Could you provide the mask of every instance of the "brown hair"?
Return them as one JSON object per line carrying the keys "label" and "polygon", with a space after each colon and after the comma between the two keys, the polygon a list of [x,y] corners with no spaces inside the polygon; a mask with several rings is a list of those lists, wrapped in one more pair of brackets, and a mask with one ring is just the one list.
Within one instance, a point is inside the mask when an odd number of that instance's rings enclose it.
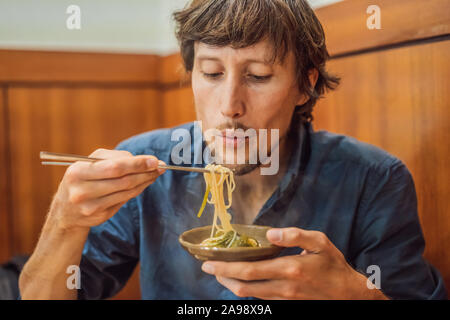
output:
{"label": "brown hair", "polygon": [[[187,72],[192,72],[194,60],[194,43],[197,41],[216,46],[231,46],[236,49],[250,46],[262,40],[267,39],[272,43],[274,49],[271,61],[272,63],[278,58],[281,63],[290,49],[294,52],[296,63],[296,76],[300,91],[306,93],[310,98],[303,106],[297,106],[296,111],[301,117],[303,121],[313,121],[312,111],[316,102],[324,93],[328,89],[334,89],[339,83],[339,78],[326,72],[325,64],[329,57],[325,42],[325,36],[322,26],[313,11],[305,0],[193,0],[183,9],[173,14],[176,24],[176,35],[179,43],[184,66]],[[314,89],[310,86],[308,72],[313,68],[318,70],[318,79]]]}

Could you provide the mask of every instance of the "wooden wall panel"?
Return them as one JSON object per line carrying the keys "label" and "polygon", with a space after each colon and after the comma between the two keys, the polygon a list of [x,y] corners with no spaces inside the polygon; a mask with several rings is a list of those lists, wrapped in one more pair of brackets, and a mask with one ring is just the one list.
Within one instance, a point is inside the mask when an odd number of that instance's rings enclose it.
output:
{"label": "wooden wall panel", "polygon": [[61,52],[31,51],[9,50],[0,50],[0,82],[17,82],[15,83],[32,82],[38,83],[47,82],[58,82],[71,83],[78,82],[125,83],[129,83],[133,84],[144,83],[159,83],[159,65],[160,58],[155,55],[121,54],[93,53]]}
{"label": "wooden wall panel", "polygon": [[8,181],[9,171],[9,166],[7,157],[8,155],[7,127],[6,119],[7,113],[6,106],[7,108],[6,94],[7,96],[6,88],[0,86],[0,263],[4,262],[11,256],[10,247],[11,241],[9,224],[10,218],[8,209],[9,197],[9,185]]}
{"label": "wooden wall panel", "polygon": [[185,86],[188,82],[189,78],[184,69],[181,56],[178,52],[161,58],[160,71],[160,80],[162,85],[171,87],[172,89],[184,84]]}
{"label": "wooden wall panel", "polygon": [[450,255],[444,253],[450,245],[450,206],[447,198],[450,193],[450,168],[448,164],[450,157],[450,97],[448,93],[450,86],[450,62],[447,55],[450,50],[450,40],[406,47],[331,60],[328,68],[342,77],[342,84],[338,90],[327,95],[315,108],[315,130],[322,129],[352,136],[369,143],[376,145],[400,158],[409,168],[414,178],[418,197],[419,214],[426,241],[426,256],[441,272],[445,278],[447,286],[450,289]]}
{"label": "wooden wall panel", "polygon": [[189,86],[176,89],[167,90],[163,92],[162,96],[164,108],[164,124],[166,127],[170,127],[195,120],[196,118],[192,88]]}
{"label": "wooden wall panel", "polygon": [[9,93],[10,109],[9,116],[11,145],[12,207],[11,216],[13,220],[14,253],[31,253],[36,242],[52,197],[66,168],[41,166],[38,153],[43,150],[87,155],[99,147],[114,148],[118,142],[133,135],[156,128],[161,127],[161,118],[159,92],[151,89],[94,89],[90,88],[80,89],[48,88],[12,88]]}
{"label": "wooden wall panel", "polygon": [[[332,56],[377,47],[450,34],[450,2],[441,0],[379,0],[375,1],[367,0],[346,0],[332,5],[323,7],[315,11],[323,26],[326,36],[328,50]],[[381,29],[371,30],[367,28],[367,20],[370,15],[365,12],[370,5],[377,5],[380,9]]]}

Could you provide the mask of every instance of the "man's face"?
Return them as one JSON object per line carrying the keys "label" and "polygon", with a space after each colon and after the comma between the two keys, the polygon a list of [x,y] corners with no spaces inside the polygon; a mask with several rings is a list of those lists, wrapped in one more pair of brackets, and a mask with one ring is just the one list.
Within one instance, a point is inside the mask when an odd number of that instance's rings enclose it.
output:
{"label": "man's face", "polygon": [[[267,147],[269,151],[277,146],[271,145],[270,129],[279,129],[279,141],[285,137],[288,131],[295,106],[304,103],[304,96],[299,92],[295,76],[295,62],[293,54],[289,52],[282,65],[278,60],[272,64],[268,61],[273,50],[269,42],[262,41],[252,46],[240,49],[234,49],[228,46],[222,47],[213,47],[200,42],[195,43],[194,64],[192,74],[192,85],[197,117],[202,123],[203,132],[212,129],[216,129],[215,138],[208,142],[210,148],[218,163],[223,163],[227,153],[234,152],[234,164],[226,166],[236,169],[236,174],[244,174],[251,171],[259,165],[249,164],[250,153],[257,152],[261,146],[250,145],[249,141],[250,137],[245,137],[232,129],[255,129],[258,138],[260,134],[260,129],[267,129]],[[245,151],[245,163],[236,164],[238,149]],[[223,144],[223,148],[216,147]]]}

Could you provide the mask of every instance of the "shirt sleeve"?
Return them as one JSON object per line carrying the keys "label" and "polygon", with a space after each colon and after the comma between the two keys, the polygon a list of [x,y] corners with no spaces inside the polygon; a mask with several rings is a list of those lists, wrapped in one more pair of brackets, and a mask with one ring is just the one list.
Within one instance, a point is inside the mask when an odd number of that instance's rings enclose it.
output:
{"label": "shirt sleeve", "polygon": [[113,296],[119,292],[127,282],[136,266],[139,259],[139,231],[137,217],[137,203],[135,197],[126,203],[115,215],[101,225],[91,228],[82,255],[80,264],[81,280],[81,288],[78,292],[78,299],[105,299]]}
{"label": "shirt sleeve", "polygon": [[377,170],[371,170],[364,190],[356,223],[354,238],[353,258],[351,260],[355,269],[369,276],[375,275],[373,266],[379,266],[381,291],[391,299],[446,299],[447,295],[443,280],[438,271],[424,259],[423,254],[425,244],[417,212],[417,201],[415,188],[411,175],[405,165],[397,159],[384,173]]}

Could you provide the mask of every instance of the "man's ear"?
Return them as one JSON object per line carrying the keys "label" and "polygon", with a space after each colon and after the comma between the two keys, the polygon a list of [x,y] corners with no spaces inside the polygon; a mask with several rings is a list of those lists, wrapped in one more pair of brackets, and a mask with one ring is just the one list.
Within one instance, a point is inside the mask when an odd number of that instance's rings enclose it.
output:
{"label": "man's ear", "polygon": [[[308,75],[310,86],[310,87],[314,88],[317,82],[318,78],[318,70],[315,68],[313,68],[308,71]],[[309,99],[309,98],[306,94],[302,93],[301,96],[296,105],[302,105],[306,103]]]}

